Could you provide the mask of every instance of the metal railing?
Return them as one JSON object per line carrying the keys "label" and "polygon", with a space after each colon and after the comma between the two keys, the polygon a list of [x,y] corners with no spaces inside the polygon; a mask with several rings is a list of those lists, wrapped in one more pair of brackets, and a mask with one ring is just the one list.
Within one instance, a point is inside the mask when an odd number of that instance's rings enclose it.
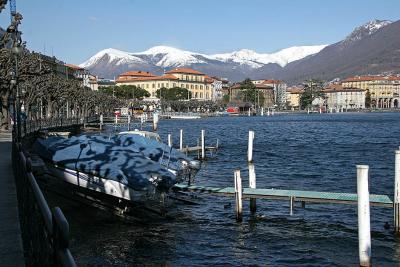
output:
{"label": "metal railing", "polygon": [[51,210],[32,172],[32,166],[31,159],[24,152],[20,143],[13,142],[12,153],[12,160],[18,198],[18,205],[21,228],[25,257],[27,266],[56,266],[75,267],[76,263],[69,249],[69,225],[59,206]]}
{"label": "metal railing", "polygon": [[57,118],[53,118],[33,120],[24,120],[22,123],[21,131],[22,131],[21,135],[24,136],[33,132],[41,130],[54,128],[59,127],[65,127],[69,126],[80,125],[91,122],[99,120],[98,116],[91,116],[93,117],[77,118],[79,117],[69,118],[63,118],[61,117]]}

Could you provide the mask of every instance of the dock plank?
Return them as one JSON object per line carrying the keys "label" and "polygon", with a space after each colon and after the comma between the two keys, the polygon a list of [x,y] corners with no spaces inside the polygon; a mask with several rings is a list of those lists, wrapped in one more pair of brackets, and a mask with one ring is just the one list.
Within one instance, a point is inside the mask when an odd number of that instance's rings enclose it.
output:
{"label": "dock plank", "polygon": [[[261,189],[243,188],[243,198],[283,199],[286,200],[291,197],[295,198],[296,201],[300,201],[322,203],[353,204],[357,204],[357,194],[351,193],[324,192],[314,191],[291,190],[279,189]],[[182,191],[187,191],[205,193],[226,196],[234,196],[235,192],[234,187],[221,187],[199,186],[192,185],[190,186],[182,184],[176,184],[173,190]],[[393,207],[393,201],[386,195],[380,195],[370,194],[370,204],[373,205],[388,207]]]}

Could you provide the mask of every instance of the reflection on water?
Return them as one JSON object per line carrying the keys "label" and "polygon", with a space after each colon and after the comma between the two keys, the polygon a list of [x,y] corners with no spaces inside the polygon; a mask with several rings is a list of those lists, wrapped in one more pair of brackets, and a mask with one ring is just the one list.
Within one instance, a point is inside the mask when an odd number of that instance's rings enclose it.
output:
{"label": "reflection on water", "polygon": [[[250,213],[248,200],[243,201],[244,223],[235,223],[234,199],[203,195],[197,199],[200,205],[185,205],[177,202],[170,208],[175,217],[172,221],[157,220],[131,224],[122,222],[97,210],[70,203],[64,205],[63,209],[71,225],[71,249],[79,264],[85,266],[325,266],[358,266],[357,216],[356,205],[308,204],[305,209],[296,207],[294,215],[289,217],[288,201],[257,200],[257,212],[253,217]],[[247,186],[247,139],[249,130],[255,130],[254,151],[254,162],[257,175],[257,187],[325,191],[356,192],[356,164],[370,164],[370,193],[393,195],[394,151],[399,145],[400,127],[400,114],[372,114],[340,114],[286,115],[270,117],[235,117],[213,118],[190,121],[166,120],[160,121],[159,128],[162,139],[166,140],[168,133],[173,133],[173,144],[179,144],[179,130],[184,129],[185,144],[195,145],[202,129],[206,129],[206,144],[215,144],[216,139],[220,139],[221,149],[215,159],[209,160],[198,174],[196,184],[215,186],[233,186],[233,172],[237,167],[242,169],[243,185]],[[398,266],[400,257],[399,240],[392,235],[391,230],[384,229],[385,222],[392,222],[392,210],[375,207],[371,208],[372,245],[373,266]]]}

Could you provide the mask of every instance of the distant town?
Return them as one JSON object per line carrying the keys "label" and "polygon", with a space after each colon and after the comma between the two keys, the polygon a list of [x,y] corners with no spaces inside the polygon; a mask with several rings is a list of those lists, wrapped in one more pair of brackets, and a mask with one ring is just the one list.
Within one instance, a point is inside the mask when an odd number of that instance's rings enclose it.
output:
{"label": "distant town", "polygon": [[[154,102],[158,102],[162,99],[184,101],[193,100],[200,101],[212,101],[228,107],[227,111],[234,113],[246,112],[260,108],[275,110],[289,110],[294,111],[303,110],[323,112],[339,112],[369,109],[395,109],[399,107],[400,75],[374,75],[352,76],[341,80],[338,78],[328,82],[309,79],[298,85],[288,86],[283,80],[269,79],[248,80],[232,83],[226,78],[211,76],[191,68],[177,68],[165,71],[163,75],[156,75],[148,71],[138,70],[133,70],[122,73],[114,79],[105,79],[91,74],[85,69],[76,65],[65,64],[66,73],[82,81],[83,85],[95,91],[111,88],[114,95],[121,87],[132,91],[127,99]],[[167,97],[168,93],[164,93],[175,89],[179,89],[180,95],[171,99]],[[139,89],[141,93],[136,93]]]}

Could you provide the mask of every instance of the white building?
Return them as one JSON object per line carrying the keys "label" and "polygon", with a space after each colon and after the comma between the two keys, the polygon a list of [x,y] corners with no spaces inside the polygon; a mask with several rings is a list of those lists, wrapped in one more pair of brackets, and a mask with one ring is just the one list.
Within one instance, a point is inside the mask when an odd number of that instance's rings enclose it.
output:
{"label": "white building", "polygon": [[366,94],[364,89],[354,88],[344,88],[339,84],[333,84],[323,90],[325,94],[326,99],[326,103],[328,110],[334,110],[336,111],[352,109],[365,109],[365,98]]}

